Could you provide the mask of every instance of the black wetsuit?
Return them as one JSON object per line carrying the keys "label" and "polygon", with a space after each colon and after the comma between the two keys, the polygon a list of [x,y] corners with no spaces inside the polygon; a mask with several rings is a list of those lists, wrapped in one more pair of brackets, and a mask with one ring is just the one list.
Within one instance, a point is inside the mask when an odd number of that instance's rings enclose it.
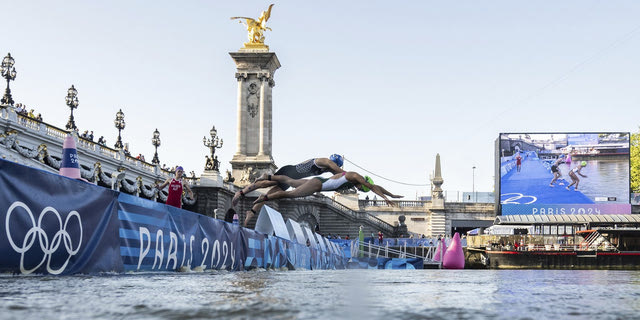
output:
{"label": "black wetsuit", "polygon": [[[277,175],[283,175],[293,179],[299,179],[308,177],[312,176],[316,176],[329,171],[329,168],[324,168],[318,167],[315,163],[315,158],[303,162],[296,165],[287,165],[282,167],[274,173]],[[290,186],[280,181],[277,186],[284,191],[287,190]]]}
{"label": "black wetsuit", "polygon": [[559,164],[565,163],[563,162],[565,161],[561,161],[556,164],[554,163],[551,167],[551,169],[552,173],[559,172],[558,168]]}

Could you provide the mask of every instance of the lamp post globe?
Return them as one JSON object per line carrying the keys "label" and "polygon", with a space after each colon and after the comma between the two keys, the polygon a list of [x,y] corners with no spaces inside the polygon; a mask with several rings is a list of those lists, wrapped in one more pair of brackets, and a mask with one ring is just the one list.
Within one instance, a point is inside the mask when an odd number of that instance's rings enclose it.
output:
{"label": "lamp post globe", "polygon": [[121,109],[116,113],[116,119],[114,120],[114,124],[115,126],[118,130],[118,137],[117,141],[114,145],[116,149],[122,149],[123,145],[121,137],[121,132],[125,127],[126,124],[124,118],[124,114]]}
{"label": "lamp post globe", "polygon": [[152,164],[158,165],[160,161],[159,160],[158,154],[157,152],[157,148],[161,145],[160,134],[157,127],[153,133],[152,144],[155,147],[155,151],[154,156],[152,160]]}
{"label": "lamp post globe", "polygon": [[14,66],[15,60],[12,58],[10,53],[9,53],[4,57],[0,66],[0,74],[5,78],[7,82],[7,86],[3,97],[0,101],[1,105],[5,106],[14,104],[11,94],[9,82],[15,80],[17,74]]}
{"label": "lamp post globe", "polygon": [[77,108],[79,104],[79,101],[77,97],[78,92],[77,91],[74,86],[73,84],[68,90],[67,95],[65,98],[66,105],[70,108],[71,111],[68,123],[66,125],[66,129],[71,131],[72,130],[76,130],[77,128],[75,123],[73,114],[73,110]]}
{"label": "lamp post globe", "polygon": [[210,149],[211,158],[208,158],[207,162],[205,165],[205,170],[211,170],[218,171],[219,163],[215,155],[215,149],[223,147],[223,139],[220,139],[217,135],[217,131],[214,125],[210,131],[210,139],[207,139],[207,136],[203,137],[203,142],[204,146]]}

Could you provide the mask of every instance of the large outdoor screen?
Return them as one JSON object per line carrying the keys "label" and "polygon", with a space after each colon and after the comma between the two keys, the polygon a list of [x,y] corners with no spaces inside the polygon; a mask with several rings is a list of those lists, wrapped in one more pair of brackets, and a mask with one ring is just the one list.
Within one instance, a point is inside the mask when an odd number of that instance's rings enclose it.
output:
{"label": "large outdoor screen", "polygon": [[525,214],[631,214],[630,193],[630,133],[501,133],[496,144],[496,181],[502,215]]}

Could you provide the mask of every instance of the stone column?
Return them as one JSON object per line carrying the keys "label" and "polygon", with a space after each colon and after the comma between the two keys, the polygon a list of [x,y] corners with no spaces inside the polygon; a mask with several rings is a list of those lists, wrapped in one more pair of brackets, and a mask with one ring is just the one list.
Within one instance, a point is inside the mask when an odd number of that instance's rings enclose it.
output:
{"label": "stone column", "polygon": [[268,52],[268,49],[260,50],[242,50],[238,52],[231,52],[230,54],[236,64],[237,70],[236,76],[238,80],[238,92],[237,149],[231,162],[232,166],[232,173],[236,184],[242,186],[247,184],[263,173],[273,173],[276,167],[272,155],[271,139],[272,127],[272,108],[271,89],[274,85],[274,73],[281,66],[274,52]]}
{"label": "stone column", "polygon": [[243,126],[243,91],[244,81],[247,77],[247,73],[236,73],[236,77],[238,82],[237,101],[237,149],[235,154],[238,155],[244,154],[246,151],[246,147],[243,142],[244,142],[244,133],[241,129]]}
{"label": "stone column", "polygon": [[264,148],[265,150],[265,126],[266,128],[265,119],[267,118],[265,114],[266,110],[265,109],[265,101],[266,97],[265,88],[267,84],[266,77],[264,74],[259,77],[261,82],[260,93],[260,107],[259,112],[260,116],[259,141],[259,147],[258,156],[265,156]]}

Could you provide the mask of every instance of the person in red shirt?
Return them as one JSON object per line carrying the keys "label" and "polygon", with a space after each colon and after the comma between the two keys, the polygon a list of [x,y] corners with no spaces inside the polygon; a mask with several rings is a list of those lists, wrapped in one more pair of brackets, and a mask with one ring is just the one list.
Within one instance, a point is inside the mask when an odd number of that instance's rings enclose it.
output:
{"label": "person in red shirt", "polygon": [[157,190],[162,190],[165,186],[169,185],[167,199],[165,204],[179,208],[183,207],[182,206],[182,201],[183,187],[189,193],[189,197],[193,200],[193,193],[187,184],[183,182],[183,178],[184,170],[181,166],[177,166],[176,169],[174,178],[168,178],[165,182],[160,185],[156,185]]}

